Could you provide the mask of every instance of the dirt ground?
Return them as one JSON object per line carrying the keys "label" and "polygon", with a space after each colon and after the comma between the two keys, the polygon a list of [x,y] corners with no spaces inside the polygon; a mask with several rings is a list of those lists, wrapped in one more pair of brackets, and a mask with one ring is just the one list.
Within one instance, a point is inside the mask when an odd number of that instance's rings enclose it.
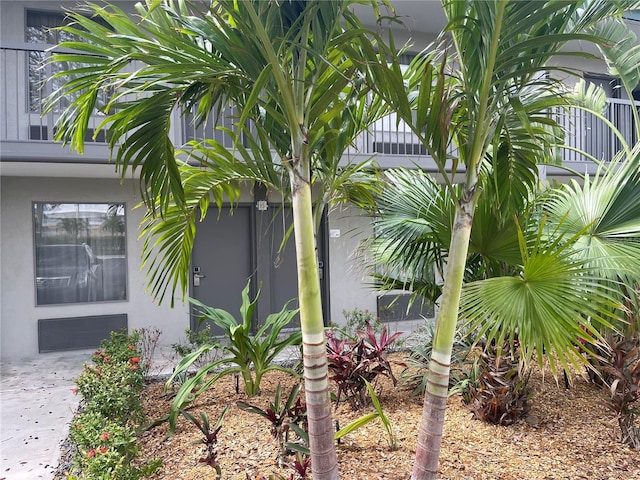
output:
{"label": "dirt ground", "polygon": [[[600,403],[605,397],[600,389],[586,382],[582,375],[572,375],[570,389],[565,389],[563,382],[558,383],[549,375],[536,370],[530,378],[534,393],[528,418],[508,427],[493,426],[475,420],[457,395],[449,399],[439,473],[440,479],[569,480],[640,480],[640,453],[619,444],[617,421]],[[263,378],[261,395],[249,399],[242,393],[236,395],[234,378],[230,376],[219,381],[198,400],[191,413],[206,411],[213,424],[227,404],[232,404],[219,435],[218,454],[223,479],[236,480],[279,474],[288,479],[294,469],[278,467],[277,447],[270,434],[270,426],[264,418],[239,410],[236,401],[244,401],[266,408],[272,400],[279,381],[287,394],[295,379],[284,374],[272,373]],[[398,388],[385,380],[377,386],[384,411],[391,420],[398,445],[395,451],[388,446],[386,432],[378,419],[346,436],[337,448],[341,478],[349,480],[407,480],[410,476],[423,400],[411,396],[409,391]],[[194,443],[201,437],[195,427],[180,418],[176,435],[167,438],[168,427],[166,423],[147,432],[140,439],[143,460],[159,458],[164,462],[160,479],[175,480],[191,480],[215,477],[215,471],[197,460],[202,457],[202,446]],[[144,406],[148,421],[168,413],[170,402],[161,383],[150,383],[144,394]],[[355,413],[347,403],[341,403],[333,415],[342,426],[365,413],[373,411],[371,406]]]}

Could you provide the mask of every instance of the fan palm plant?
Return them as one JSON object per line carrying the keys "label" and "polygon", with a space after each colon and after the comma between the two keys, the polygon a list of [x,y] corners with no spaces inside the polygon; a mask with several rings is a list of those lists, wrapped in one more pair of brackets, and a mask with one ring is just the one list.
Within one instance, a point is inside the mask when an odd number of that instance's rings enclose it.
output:
{"label": "fan palm plant", "polygon": [[[381,67],[379,74],[388,78],[376,84],[381,95],[394,105],[399,116],[408,123],[435,162],[453,199],[454,209],[444,284],[434,339],[429,382],[426,389],[423,415],[412,476],[413,480],[435,478],[441,442],[451,355],[474,216],[483,185],[494,185],[491,210],[503,222],[526,200],[536,181],[538,163],[546,163],[552,155],[554,145],[562,142],[562,132],[548,114],[550,108],[566,105],[566,97],[555,72],[576,73],[563,66],[552,66],[558,56],[587,54],[574,48],[573,39],[608,47],[614,28],[600,28],[603,22],[610,24],[622,23],[620,14],[626,8],[637,8],[637,2],[579,1],[573,2],[545,1],[541,2],[444,0],[443,5],[447,23],[442,43],[417,58],[408,70],[408,77],[402,77],[399,68]],[[453,185],[458,164],[465,167],[459,187]],[[537,263],[537,255],[527,254],[532,266]],[[398,88],[406,80],[410,89]]]}
{"label": "fan palm plant", "polygon": [[[377,49],[349,7],[353,1],[293,0],[279,2],[220,0],[207,5],[199,2],[147,0],[136,5],[138,18],[133,18],[113,5],[88,7],[90,15],[70,14],[76,25],[62,28],[88,41],[61,44],[78,52],[53,55],[53,62],[71,62],[75,67],[60,74],[67,82],[51,96],[49,107],[73,93],[71,104],[61,113],[56,137],[82,152],[87,123],[101,91],[111,94],[101,127],[107,130],[117,167],[123,176],[131,169],[139,171],[142,196],[149,211],[144,224],[144,261],[153,295],[158,299],[188,286],[188,265],[199,213],[204,217],[211,202],[238,201],[241,183],[261,182],[269,188],[288,191],[292,203],[298,272],[300,317],[305,356],[306,389],[314,479],[337,478],[337,463],[332,431],[323,324],[314,236],[324,205],[350,197],[354,193],[367,196],[370,184],[348,181],[358,176],[364,165],[339,166],[339,160],[355,135],[385,112],[383,103],[367,97],[366,85],[358,76],[359,63],[376,61]],[[216,106],[233,104],[238,110],[237,129],[229,132],[235,140],[232,152],[212,140],[196,141],[177,151],[170,138],[171,121],[176,111],[193,115],[196,126],[216,120]],[[319,204],[312,208],[311,184],[321,180]],[[249,132],[247,149],[239,140],[242,132]],[[369,2],[377,12],[377,2]],[[184,164],[179,158],[198,165]]]}

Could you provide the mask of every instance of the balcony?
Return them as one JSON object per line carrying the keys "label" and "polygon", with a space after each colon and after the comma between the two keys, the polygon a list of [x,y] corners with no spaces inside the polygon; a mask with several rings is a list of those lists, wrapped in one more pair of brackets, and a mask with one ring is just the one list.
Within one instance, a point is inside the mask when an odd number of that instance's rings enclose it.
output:
{"label": "balcony", "polygon": [[[3,73],[0,88],[0,141],[2,145],[1,160],[6,161],[26,161],[106,163],[109,156],[106,133],[98,128],[104,117],[97,114],[91,117],[87,135],[85,155],[81,156],[70,152],[67,148],[52,148],[56,119],[65,105],[60,105],[49,113],[42,115],[43,101],[55,87],[54,82],[46,81],[52,74],[51,65],[46,64],[48,53],[29,44],[23,44],[13,48],[0,48],[0,68]],[[394,114],[373,124],[370,130],[360,136],[346,154],[349,159],[361,160],[375,155],[381,166],[411,165],[413,161],[418,161],[429,169],[434,168],[433,163],[408,127],[401,122],[397,124]],[[569,110],[556,115],[558,121],[567,129],[567,142],[572,149],[563,149],[560,154],[565,165],[574,167],[591,163],[584,157],[574,150],[584,150],[597,159],[608,160],[620,149],[620,142],[601,120],[579,110]],[[231,147],[231,139],[229,135],[211,125],[196,127],[186,118],[176,114],[173,124],[172,139],[175,145],[181,145],[190,140],[198,138],[214,138],[223,144]],[[639,108],[640,104],[626,100],[609,98],[607,103],[606,118],[619,128],[624,138],[632,144],[639,138],[633,124],[632,108]],[[219,113],[219,124],[231,129],[238,114],[229,108]]]}

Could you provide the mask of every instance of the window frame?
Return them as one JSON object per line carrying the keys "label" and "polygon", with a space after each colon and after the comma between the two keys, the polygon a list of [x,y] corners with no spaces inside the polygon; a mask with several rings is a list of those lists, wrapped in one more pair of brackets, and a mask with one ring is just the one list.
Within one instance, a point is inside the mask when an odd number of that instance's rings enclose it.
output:
{"label": "window frame", "polygon": [[[33,200],[31,204],[32,228],[32,239],[33,243],[32,254],[33,267],[32,274],[32,282],[35,307],[83,306],[117,302],[128,302],[130,298],[128,263],[129,255],[128,240],[129,232],[127,226],[127,203],[123,201],[49,201]],[[38,248],[47,245],[75,245],[78,249],[80,245],[89,247],[87,255],[93,255],[102,269],[101,273],[102,291],[102,298],[71,301],[45,301],[39,298],[38,278],[44,278],[38,275]],[[42,241],[42,223],[38,217],[38,211],[44,212],[44,205],[73,206],[78,213],[87,212],[87,206],[99,206],[104,209],[103,221],[107,217],[110,206],[117,205],[117,212],[121,211],[122,223],[121,235],[105,230],[106,234],[101,235],[106,244],[112,243],[111,249],[115,248],[114,244],[119,243],[117,255],[109,255],[113,263],[119,259],[118,267],[121,271],[114,275],[121,275],[121,281],[107,284],[104,272],[105,252],[101,249],[96,247],[96,242],[91,240],[100,237],[88,233],[85,237],[85,241],[81,243],[81,239],[76,232],[76,244],[66,240],[58,241],[61,236],[57,234],[61,227],[55,227],[54,243],[46,243]],[[106,298],[104,297],[105,291],[109,288],[122,291],[121,296],[111,295]],[[62,295],[78,295],[78,291],[71,292],[72,288],[66,290]],[[95,226],[93,228],[103,229],[103,225]],[[90,227],[87,219],[87,232]],[[119,237],[123,239],[121,241],[115,240]],[[88,219],[90,215],[86,215],[84,218]],[[45,283],[41,288],[47,288]],[[51,286],[56,289],[56,284]],[[53,274],[52,279],[57,276]]]}

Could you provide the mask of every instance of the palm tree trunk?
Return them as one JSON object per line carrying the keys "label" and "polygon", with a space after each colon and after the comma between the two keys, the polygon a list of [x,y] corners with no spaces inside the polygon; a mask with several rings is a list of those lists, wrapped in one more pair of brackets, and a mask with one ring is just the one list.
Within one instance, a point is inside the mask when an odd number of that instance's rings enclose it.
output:
{"label": "palm tree trunk", "polygon": [[302,335],[304,371],[312,471],[314,480],[338,480],[338,469],[333,430],[324,327],[320,290],[319,273],[315,245],[311,190],[309,183],[304,180],[293,170],[290,174],[292,189],[292,202],[297,262],[300,315]]}
{"label": "palm tree trunk", "polygon": [[448,390],[450,363],[458,315],[459,304],[475,206],[475,200],[469,196],[467,201],[462,200],[456,210],[449,257],[446,268],[442,299],[433,340],[433,346],[425,395],[417,448],[411,480],[430,480],[436,478],[441,444]]}

